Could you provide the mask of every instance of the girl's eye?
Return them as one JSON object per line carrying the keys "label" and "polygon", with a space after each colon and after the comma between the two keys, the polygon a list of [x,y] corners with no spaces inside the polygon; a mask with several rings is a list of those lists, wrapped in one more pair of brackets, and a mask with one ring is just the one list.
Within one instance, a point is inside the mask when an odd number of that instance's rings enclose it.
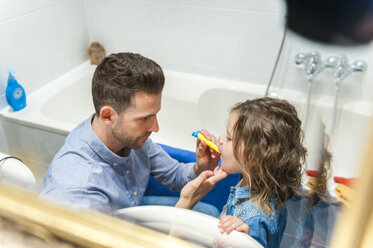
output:
{"label": "girl's eye", "polygon": [[227,141],[231,141],[231,138],[228,136],[226,136]]}

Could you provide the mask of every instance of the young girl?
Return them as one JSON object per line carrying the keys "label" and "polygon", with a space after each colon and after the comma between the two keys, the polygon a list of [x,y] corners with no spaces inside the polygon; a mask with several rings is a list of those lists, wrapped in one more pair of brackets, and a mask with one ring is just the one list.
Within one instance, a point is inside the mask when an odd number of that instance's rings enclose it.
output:
{"label": "young girl", "polygon": [[[242,173],[242,178],[236,187],[232,187],[227,203],[223,210],[219,224],[220,229],[228,233],[235,230],[247,233],[265,247],[279,247],[285,229],[287,217],[286,203],[298,190],[301,184],[302,165],[305,159],[306,149],[302,146],[303,135],[301,128],[301,122],[294,107],[285,100],[270,98],[261,98],[250,100],[237,104],[231,111],[227,125],[226,133],[221,136],[218,141],[218,147],[221,153],[221,168],[217,167],[214,172],[206,171],[185,186],[181,192],[180,200],[175,207],[191,208],[220,180],[224,178],[227,174]],[[205,135],[214,140],[206,131]]]}

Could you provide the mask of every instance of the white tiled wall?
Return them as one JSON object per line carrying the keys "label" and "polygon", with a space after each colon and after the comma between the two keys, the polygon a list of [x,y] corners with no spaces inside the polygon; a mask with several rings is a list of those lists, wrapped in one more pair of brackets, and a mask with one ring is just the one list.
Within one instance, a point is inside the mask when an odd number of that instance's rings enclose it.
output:
{"label": "white tiled wall", "polygon": [[6,69],[12,68],[16,73],[16,77],[20,83],[24,86],[27,94],[43,85],[60,74],[72,68],[86,59],[86,48],[89,43],[83,2],[74,0],[0,0],[0,101],[0,108],[6,106],[6,101],[4,96],[7,79]]}
{"label": "white tiled wall", "polygon": [[[227,0],[207,0],[201,1],[193,0],[84,0],[90,41],[99,41],[104,45],[108,53],[127,51],[138,52],[157,61],[163,68],[185,72],[267,85],[282,39],[285,11],[285,1],[269,0],[260,1],[250,0],[231,1]],[[373,66],[373,45],[350,47],[342,47],[320,44],[297,36],[292,33],[288,32],[283,53],[273,83],[274,88],[288,88],[302,91],[306,94],[307,83],[303,71],[295,67],[294,58],[297,53],[302,52],[320,51],[323,59],[329,56],[346,55],[351,63],[358,59],[363,59],[368,63],[368,67]],[[373,70],[369,70],[362,76],[349,76],[342,84],[340,88],[340,95],[350,99],[372,101],[371,96],[373,92]],[[323,72],[315,81],[313,89],[315,93],[334,95],[335,91],[332,72]]]}
{"label": "white tiled wall", "polygon": [[267,83],[279,48],[283,32],[284,18],[284,7],[282,1],[266,0],[262,1],[248,0],[233,1],[223,0],[194,1],[180,0],[176,1],[170,0],[113,0],[109,2],[104,0],[85,0],[90,41],[98,41],[104,45],[108,53],[127,51],[140,53],[155,60],[164,68],[179,71],[265,84]]}
{"label": "white tiled wall", "polygon": [[[52,79],[76,66],[87,59],[86,54],[86,48],[89,44],[88,35],[83,2],[74,0],[0,0],[0,109],[4,108],[7,104],[5,97],[5,90],[7,82],[7,76],[6,69],[12,69],[15,71],[17,80],[25,88],[26,94],[30,94],[31,92],[47,83]],[[0,151],[7,152],[7,141],[0,121]]]}

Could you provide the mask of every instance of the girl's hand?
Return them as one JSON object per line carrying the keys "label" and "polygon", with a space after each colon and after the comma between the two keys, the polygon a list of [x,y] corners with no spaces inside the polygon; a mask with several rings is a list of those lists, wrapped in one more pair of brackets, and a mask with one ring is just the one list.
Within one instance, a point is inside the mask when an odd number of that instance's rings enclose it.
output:
{"label": "girl's hand", "polygon": [[246,224],[240,219],[234,216],[228,215],[223,215],[221,218],[220,222],[218,224],[219,229],[220,227],[221,232],[225,232],[228,234],[232,232],[234,230],[248,234],[249,232],[249,226]]}

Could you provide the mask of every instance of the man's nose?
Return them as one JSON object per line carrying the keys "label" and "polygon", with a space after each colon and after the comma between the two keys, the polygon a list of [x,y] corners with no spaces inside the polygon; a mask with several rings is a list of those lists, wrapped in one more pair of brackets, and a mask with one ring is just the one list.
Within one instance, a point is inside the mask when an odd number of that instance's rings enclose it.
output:
{"label": "man's nose", "polygon": [[151,127],[151,130],[150,131],[154,132],[158,132],[159,130],[159,125],[157,117],[155,117]]}

